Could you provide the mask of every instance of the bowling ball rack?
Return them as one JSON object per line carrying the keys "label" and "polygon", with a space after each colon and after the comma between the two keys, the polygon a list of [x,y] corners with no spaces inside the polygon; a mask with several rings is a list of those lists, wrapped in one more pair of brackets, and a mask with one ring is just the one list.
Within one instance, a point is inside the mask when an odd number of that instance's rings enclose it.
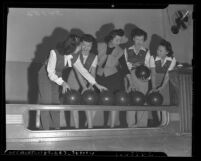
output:
{"label": "bowling ball rack", "polygon": [[155,111],[159,110],[168,111],[169,115],[173,114],[173,115],[179,112],[178,106],[146,106],[148,105],[140,106],[111,106],[89,105],[44,105],[22,104],[6,104],[6,142],[34,142],[55,141],[70,140],[86,138],[103,137],[125,136],[128,135],[141,135],[146,134],[144,135],[154,134],[154,133],[163,135],[171,134],[175,134],[179,133],[180,120],[171,120],[170,116],[166,125],[162,127],[152,128],[118,128],[96,129],[73,129],[67,130],[69,129],[61,130],[36,130],[36,131],[28,129],[25,125],[24,116],[29,110],[35,110],[39,111],[46,110],[57,110],[61,111],[68,110],[66,111],[77,110],[83,111],[85,110],[108,111],[112,110],[123,111]]}

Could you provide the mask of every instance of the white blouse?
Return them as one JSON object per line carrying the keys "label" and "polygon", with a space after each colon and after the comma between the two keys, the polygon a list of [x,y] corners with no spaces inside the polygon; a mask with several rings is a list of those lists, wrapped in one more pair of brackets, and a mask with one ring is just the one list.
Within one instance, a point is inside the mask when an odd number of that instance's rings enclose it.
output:
{"label": "white blouse", "polygon": [[[166,57],[162,65],[163,66],[166,62],[168,60],[172,61],[168,69],[168,71],[174,70],[172,69],[174,68],[176,64],[176,60],[174,56],[173,58],[167,56]],[[151,68],[155,68],[155,61],[161,60],[161,58],[157,56],[154,61],[154,57],[152,56],[151,55],[150,62],[150,66]]]}
{"label": "white blouse", "polygon": [[[63,77],[58,77],[56,74],[55,68],[56,66],[57,59],[56,54],[54,50],[51,50],[50,53],[49,60],[48,58],[47,70],[49,79],[54,82],[58,84],[59,85],[63,85],[61,84],[65,81],[61,78]],[[78,59],[76,61],[73,65],[80,73],[85,79],[87,79],[89,83],[93,85],[96,84],[95,78],[86,70],[81,62],[80,57],[78,57]],[[72,64],[71,59],[74,57],[71,55],[64,55],[64,66],[72,67]]]}

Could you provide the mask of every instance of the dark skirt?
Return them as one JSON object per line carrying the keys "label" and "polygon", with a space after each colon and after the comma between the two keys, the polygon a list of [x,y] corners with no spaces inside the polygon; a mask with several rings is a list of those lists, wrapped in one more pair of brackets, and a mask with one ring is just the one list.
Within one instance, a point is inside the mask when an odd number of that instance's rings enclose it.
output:
{"label": "dark skirt", "polygon": [[[39,94],[39,104],[51,105],[56,104],[61,104],[60,97],[60,90],[59,85],[58,85],[50,80],[48,77],[48,75],[45,66],[44,67],[43,65],[38,74]],[[41,128],[47,130],[51,129],[49,128],[59,129],[60,123],[60,115],[59,111],[55,110],[56,111],[42,110],[40,112]]]}
{"label": "dark skirt", "polygon": [[42,104],[60,104],[60,86],[56,84],[56,83],[52,81],[48,78],[48,74],[45,68],[47,66],[43,66],[40,70],[38,74],[39,74],[38,76],[39,92],[39,103]]}
{"label": "dark skirt", "polygon": [[121,73],[119,72],[118,72],[114,74],[106,77],[104,75],[102,76],[96,75],[96,79],[97,83],[99,83],[101,85],[105,86],[110,91],[113,93],[118,92],[116,91],[124,90],[124,86],[123,77]]}

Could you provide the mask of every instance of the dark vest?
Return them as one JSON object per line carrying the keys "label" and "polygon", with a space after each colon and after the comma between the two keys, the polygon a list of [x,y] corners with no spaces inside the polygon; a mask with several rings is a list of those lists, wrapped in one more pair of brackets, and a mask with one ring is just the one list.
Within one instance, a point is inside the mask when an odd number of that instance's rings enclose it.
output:
{"label": "dark vest", "polygon": [[127,61],[134,64],[134,63],[141,62],[143,64],[144,64],[147,51],[149,50],[147,48],[146,51],[142,50],[140,50],[138,54],[135,53],[133,49],[127,49],[127,54],[128,58],[127,56]]}
{"label": "dark vest", "polygon": [[87,58],[84,64],[83,61],[83,56],[84,55],[80,54],[80,59],[86,69],[89,71],[90,68],[96,56],[95,54],[91,53],[90,53]]}
{"label": "dark vest", "polygon": [[[59,54],[58,50],[56,49],[52,49],[55,51],[56,55],[56,61],[57,59],[55,69],[57,75],[60,77],[62,76],[62,72],[65,67],[64,64],[64,55]],[[47,66],[48,60],[48,58],[45,63],[45,66]]]}
{"label": "dark vest", "polygon": [[155,67],[156,73],[166,73],[172,61],[168,60],[167,60],[163,66],[162,65],[161,60],[157,60],[156,62],[155,60]]}

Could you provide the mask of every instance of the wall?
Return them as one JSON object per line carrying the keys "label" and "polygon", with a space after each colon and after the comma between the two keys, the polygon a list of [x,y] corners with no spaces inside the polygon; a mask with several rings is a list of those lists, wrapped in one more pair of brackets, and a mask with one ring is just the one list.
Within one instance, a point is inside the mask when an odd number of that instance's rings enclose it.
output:
{"label": "wall", "polygon": [[190,12],[190,16],[192,16],[193,9],[193,5],[170,5],[165,9],[163,10],[163,14],[165,15],[163,20],[164,26],[164,38],[171,42],[173,48],[174,54],[177,60],[181,62],[186,62],[190,64],[192,63],[193,55],[193,22],[191,18],[190,24],[186,30],[179,30],[181,31],[177,34],[173,34],[170,29],[173,24],[172,18],[173,20],[173,15],[176,11],[181,10],[187,10]]}

